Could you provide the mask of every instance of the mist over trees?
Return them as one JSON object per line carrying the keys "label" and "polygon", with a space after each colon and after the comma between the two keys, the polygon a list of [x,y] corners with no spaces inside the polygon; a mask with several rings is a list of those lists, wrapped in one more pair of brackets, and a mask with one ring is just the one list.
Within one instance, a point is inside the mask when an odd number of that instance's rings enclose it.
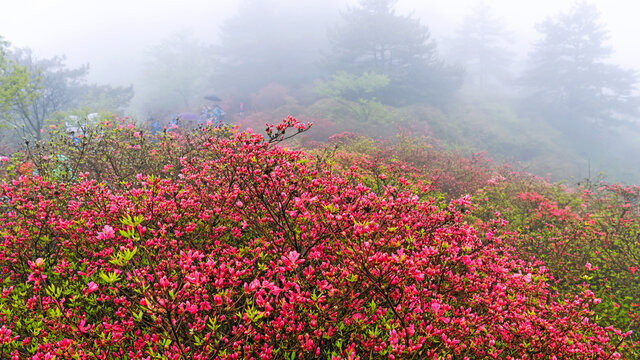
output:
{"label": "mist over trees", "polygon": [[143,69],[139,94],[143,109],[148,114],[160,114],[164,112],[175,112],[181,110],[186,110],[193,106],[197,106],[202,97],[207,91],[209,84],[209,77],[212,72],[210,46],[206,45],[195,39],[193,35],[187,31],[183,30],[173,34],[148,48],[146,53],[147,57]]}
{"label": "mist over trees", "polygon": [[574,6],[569,12],[550,17],[536,27],[542,36],[541,40],[535,44],[533,50],[530,54],[529,65],[521,80],[527,91],[524,101],[527,107],[536,113],[540,118],[553,123],[566,131],[573,131],[590,125],[610,126],[637,121],[637,117],[640,113],[640,99],[635,91],[639,76],[636,71],[628,70],[607,61],[613,53],[613,49],[607,45],[608,35],[604,24],[600,23],[600,14],[595,6],[582,2]]}
{"label": "mist over trees", "polygon": [[27,68],[18,64],[10,58],[8,50],[9,42],[4,40],[0,36],[0,118],[9,118],[11,109],[17,104],[25,104],[31,102],[35,89],[34,84],[30,82],[30,76]]}
{"label": "mist over trees", "polygon": [[[242,0],[233,16],[211,14],[210,32],[189,30],[189,19],[176,20],[184,29],[148,42],[140,49],[146,56],[135,82],[136,95],[127,111],[141,119],[167,119],[177,112],[199,112],[208,102],[206,95],[219,97],[231,123],[261,127],[265,118],[290,114],[322,119],[342,126],[341,131],[364,130],[387,135],[395,128],[423,131],[466,149],[490,150],[506,157],[527,161],[545,155],[549,144],[576,150],[576,144],[597,134],[601,143],[607,140],[599,128],[613,129],[624,123],[630,129],[636,127],[638,108],[635,72],[614,64],[608,34],[596,7],[581,2],[568,12],[549,18],[537,26],[541,39],[525,50],[521,35],[510,31],[512,19],[499,16],[504,8],[491,8],[486,0],[459,12],[444,35],[434,18],[416,16],[402,0],[319,1]],[[25,50],[12,49],[3,43],[2,98],[3,122],[35,137],[53,114],[80,108],[124,110],[130,101],[134,89],[87,84],[87,65],[66,66],[63,56],[29,60]],[[563,145],[571,137],[573,145]]]}
{"label": "mist over trees", "polygon": [[46,122],[55,112],[66,111],[76,108],[86,107],[89,112],[108,109],[116,111],[124,109],[133,96],[133,87],[114,87],[107,85],[86,84],[86,79],[89,69],[89,65],[84,65],[77,68],[67,68],[64,56],[41,59],[35,57],[30,49],[15,49],[10,56],[14,62],[25,69],[29,75],[29,83],[24,85],[22,92],[29,95],[13,101],[11,106],[9,120],[17,131],[23,136],[41,139],[41,132]]}
{"label": "mist over trees", "polygon": [[493,13],[493,9],[482,1],[475,5],[469,14],[465,16],[461,24],[457,29],[453,38],[449,40],[447,55],[453,60],[463,65],[466,72],[466,80],[482,89],[487,89],[491,87],[499,87],[509,82],[512,76],[510,68],[513,62],[513,52],[508,49],[509,43],[513,37],[507,29],[504,19],[496,17]]}
{"label": "mist over trees", "polygon": [[321,94],[327,96],[345,105],[350,110],[353,115],[364,123],[377,122],[383,122],[387,120],[389,115],[380,102],[376,99],[376,94],[389,85],[390,81],[389,76],[373,73],[367,73],[357,76],[351,73],[340,72],[333,75],[330,80],[318,84],[317,91]]}
{"label": "mist over trees", "polygon": [[87,65],[74,69],[67,69],[64,64],[64,57],[56,57],[49,59],[35,59],[30,49],[19,49],[12,54],[14,60],[26,68],[30,74],[31,90],[32,98],[25,101],[18,101],[13,104],[11,120],[15,129],[20,132],[22,136],[33,136],[39,140],[41,136],[41,131],[47,118],[55,112],[68,109],[77,103],[82,94],[79,90],[83,76],[87,73],[88,69]]}
{"label": "mist over trees", "polygon": [[[607,28],[597,7],[582,1],[555,15],[539,14],[539,41],[521,45],[503,16],[513,2],[491,8],[482,0],[474,7],[458,7],[455,19],[436,19],[437,11],[419,17],[401,0],[242,0],[234,15],[207,13],[210,31],[194,32],[189,19],[175,16],[180,32],[170,24],[139,47],[140,54],[121,51],[117,55],[140,67],[134,87],[89,84],[89,63],[67,62],[65,55],[41,57],[28,48],[14,48],[0,37],[0,235],[0,359],[14,358],[313,359],[430,359],[434,358],[483,359],[640,359],[640,185],[626,186],[616,182],[640,183],[640,73],[616,64]],[[434,10],[444,2],[410,3],[417,8]],[[154,13],[135,14],[131,6],[124,10],[139,19]],[[438,22],[448,22],[449,32],[438,32]],[[615,170],[612,180],[595,174]],[[127,72],[113,65],[114,78]],[[210,9],[225,9],[214,0]]]}
{"label": "mist over trees", "polygon": [[420,102],[435,103],[444,100],[460,86],[463,73],[458,69],[447,65],[439,55],[435,41],[431,37],[428,27],[421,24],[420,20],[408,15],[396,15],[394,0],[363,0],[353,7],[349,7],[342,15],[342,21],[329,34],[331,45],[331,52],[327,59],[327,68],[334,72],[344,71],[359,75],[370,72],[389,76],[390,84],[381,91],[380,100],[388,104],[405,105]]}
{"label": "mist over trees", "polygon": [[17,134],[24,137],[32,137],[39,140],[45,123],[57,112],[83,107],[88,111],[108,110],[124,110],[133,96],[133,87],[115,87],[108,85],[87,84],[85,79],[90,68],[86,65],[76,68],[68,68],[65,64],[65,59],[62,55],[46,59],[39,59],[35,57],[30,49],[9,49],[9,43],[0,39],[0,116],[4,127],[9,127]]}
{"label": "mist over trees", "polygon": [[272,83],[290,87],[297,87],[310,84],[316,79],[324,75],[320,60],[328,48],[328,42],[326,37],[327,25],[337,20],[337,1],[327,1],[321,2],[306,0],[288,4],[272,0],[250,0],[243,3],[236,15],[226,20],[220,28],[220,41],[213,49],[213,57],[211,87],[216,90],[222,90],[245,98]]}

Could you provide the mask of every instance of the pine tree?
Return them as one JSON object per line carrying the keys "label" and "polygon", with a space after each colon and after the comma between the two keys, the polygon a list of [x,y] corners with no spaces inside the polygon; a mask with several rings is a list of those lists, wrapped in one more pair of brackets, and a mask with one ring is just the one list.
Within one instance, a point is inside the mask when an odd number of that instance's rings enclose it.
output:
{"label": "pine tree", "polygon": [[460,86],[462,72],[448,66],[440,59],[435,41],[431,37],[429,30],[413,17],[395,14],[394,0],[362,0],[357,7],[350,7],[343,15],[343,22],[329,33],[332,51],[327,61],[328,68],[333,72],[346,71],[358,76],[367,73],[374,73],[388,76],[391,82],[380,99],[385,102],[399,105],[416,102],[432,102],[437,101],[450,94]]}
{"label": "pine tree", "polygon": [[300,0],[286,4],[275,0],[247,0],[239,9],[236,15],[228,19],[221,25],[220,44],[214,48],[213,85],[216,90],[233,93],[239,96],[246,96],[274,83],[293,88],[309,84],[321,76],[322,70],[319,65],[321,56],[327,49],[326,28],[328,23],[335,21],[338,15],[333,6],[338,0],[327,0],[320,2],[313,0]]}
{"label": "pine tree", "polygon": [[494,16],[490,7],[481,1],[474,7],[469,15],[465,17],[463,22],[456,32],[456,36],[450,41],[448,56],[463,65],[467,73],[467,79],[476,86],[485,89],[491,86],[504,84],[510,79],[509,68],[511,64],[512,53],[507,48],[512,35],[507,31],[503,19]]}
{"label": "pine tree", "polygon": [[606,62],[613,52],[612,48],[607,45],[608,34],[600,20],[600,15],[596,7],[583,2],[574,6],[570,12],[561,14],[554,18],[549,18],[537,25],[537,29],[543,36],[530,55],[530,66],[522,78],[522,83],[528,92],[526,102],[529,106],[567,131],[588,124],[615,125],[629,121],[639,114],[640,99],[634,93],[638,77],[637,73]]}

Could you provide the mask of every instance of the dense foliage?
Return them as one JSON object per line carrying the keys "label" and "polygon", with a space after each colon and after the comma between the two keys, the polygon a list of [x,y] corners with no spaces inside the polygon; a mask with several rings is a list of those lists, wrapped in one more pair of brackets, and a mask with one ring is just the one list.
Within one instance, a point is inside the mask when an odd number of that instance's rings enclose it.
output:
{"label": "dense foliage", "polygon": [[[604,62],[611,55],[596,9],[584,3],[538,26],[544,38],[536,45],[522,83],[530,90],[527,102],[548,125],[522,120],[508,102],[457,92],[464,74],[444,63],[427,28],[411,15],[396,15],[393,0],[363,0],[346,11],[328,38],[310,41],[312,30],[335,15],[301,4],[314,18],[292,16],[268,0],[251,1],[223,26],[220,46],[208,48],[182,33],[153,48],[147,72],[147,97],[142,105],[152,116],[154,134],[129,119],[113,117],[96,124],[93,115],[81,129],[76,117],[59,112],[120,108],[129,102],[133,89],[85,84],[88,66],[69,70],[61,57],[34,59],[29,50],[10,50],[0,38],[0,118],[30,134],[23,152],[0,158],[0,359],[360,359],[611,359],[640,357],[640,187],[586,183],[570,189],[493,164],[480,153],[466,158],[444,150],[433,138],[390,135],[407,130],[448,141],[452,146],[468,145],[534,160],[551,147],[562,150],[562,131],[600,157],[602,145],[614,132],[593,134],[598,125],[620,123],[637,113],[636,74]],[[228,121],[246,126],[261,126],[271,114],[293,113],[317,120],[324,134],[306,138],[309,125],[290,117],[266,129],[266,138],[249,130],[205,125],[190,132],[175,125],[158,133],[162,111],[187,110],[204,96],[228,109]],[[490,65],[504,64],[504,52],[495,46],[504,35],[499,28],[485,28],[489,13],[480,6],[458,40],[475,49],[464,56],[480,88],[501,81]],[[353,134],[351,130],[385,133],[385,140]],[[325,46],[329,54],[323,68],[313,61]],[[279,143],[297,135],[301,141],[289,149]],[[258,21],[270,41],[250,30]],[[456,107],[432,107],[447,101],[456,100]],[[550,155],[557,163],[567,169],[566,161]]]}
{"label": "dense foliage", "polygon": [[640,328],[640,275],[637,271],[640,252],[640,244],[638,240],[638,200],[639,190],[637,186],[627,187],[603,184],[598,186],[588,184],[576,190],[513,179],[481,192],[482,206],[488,216],[499,207],[510,222],[507,228],[514,232],[508,239],[521,253],[523,258],[532,255],[544,261],[550,269],[555,278],[554,287],[566,293],[586,284],[603,301],[597,308],[599,323],[612,325],[635,332],[631,339],[637,342]]}
{"label": "dense foliage", "polygon": [[34,84],[30,83],[30,75],[26,68],[18,64],[10,58],[8,49],[9,43],[0,36],[0,119],[7,117],[10,111],[16,103],[28,103],[34,99],[31,93],[35,88]]}
{"label": "dense foliage", "polygon": [[[373,169],[372,175],[382,170],[390,172],[395,168],[398,174],[418,185],[417,190],[431,189],[429,197],[436,191],[442,193],[442,198],[454,199],[466,193],[474,194],[475,206],[469,217],[488,222],[498,213],[507,222],[498,235],[513,247],[522,259],[536,258],[545,262],[553,277],[552,288],[568,295],[586,286],[602,300],[596,308],[596,318],[600,324],[615,326],[633,334],[625,346],[630,358],[637,358],[640,302],[638,264],[640,257],[640,245],[638,238],[640,191],[639,186],[585,182],[574,188],[551,184],[542,179],[515,171],[508,166],[497,167],[480,155],[467,159],[445,152],[430,144],[403,136],[397,144],[386,144],[359,137],[342,146],[352,159],[354,153],[361,154],[357,158],[362,169]],[[345,158],[339,154],[336,158]]]}
{"label": "dense foliage", "polygon": [[[367,358],[502,358],[506,359],[619,358],[626,349],[625,334],[613,326],[601,327],[595,314],[603,303],[586,284],[559,289],[553,263],[524,252],[512,239],[517,236],[504,215],[475,209],[470,197],[456,194],[463,189],[446,187],[446,183],[475,183],[478,189],[496,184],[496,171],[485,165],[464,165],[482,177],[468,178],[446,166],[453,156],[436,157],[432,147],[408,140],[387,146],[345,134],[333,140],[339,149],[304,152],[278,146],[279,141],[305,131],[310,126],[289,118],[267,129],[267,139],[251,132],[204,127],[193,133],[167,131],[154,138],[121,118],[103,122],[98,129],[87,129],[79,144],[61,134],[45,145],[32,146],[23,157],[2,158],[0,267],[2,294],[0,301],[0,357],[29,358],[130,359]],[[600,272],[590,265],[589,274]]]}

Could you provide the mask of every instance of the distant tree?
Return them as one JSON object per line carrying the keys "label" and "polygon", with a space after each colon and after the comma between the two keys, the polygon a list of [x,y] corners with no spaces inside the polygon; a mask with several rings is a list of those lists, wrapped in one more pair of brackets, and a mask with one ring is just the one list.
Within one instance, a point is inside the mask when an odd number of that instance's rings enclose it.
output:
{"label": "distant tree", "polygon": [[98,111],[121,112],[125,111],[134,95],[133,86],[117,86],[93,84],[85,84],[80,87],[81,93],[77,101],[79,105],[91,111]]}
{"label": "distant tree", "polygon": [[33,94],[36,89],[36,84],[31,81],[30,75],[26,68],[18,64],[9,57],[8,47],[9,43],[0,37],[0,117],[5,124],[11,115],[10,111],[15,103],[30,103],[33,99]]}
{"label": "distant tree", "polygon": [[343,15],[343,21],[329,33],[331,51],[327,61],[328,68],[334,72],[344,71],[359,75],[369,71],[388,76],[391,82],[380,99],[385,102],[399,105],[417,102],[432,102],[444,99],[460,86],[462,72],[447,65],[439,58],[436,45],[430,34],[428,28],[412,17],[397,15],[394,8],[395,0],[361,0],[357,7],[349,7]]}
{"label": "distant tree", "polygon": [[334,99],[340,102],[347,107],[356,118],[364,122],[382,122],[386,121],[388,117],[381,103],[377,100],[376,95],[390,84],[389,76],[372,73],[365,73],[359,76],[348,73],[342,72],[333,75],[329,81],[319,83],[316,90],[321,94]]}
{"label": "distant tree", "polygon": [[141,87],[139,91],[144,107],[150,111],[177,111],[181,109],[187,110],[198,103],[206,93],[211,72],[211,59],[209,46],[198,42],[188,31],[179,31],[148,49],[148,60],[143,71]]}
{"label": "distant tree", "polygon": [[85,80],[90,66],[84,65],[73,69],[66,66],[64,57],[58,56],[47,59],[37,59],[29,49],[17,49],[10,54],[14,61],[28,71],[31,85],[23,91],[25,95],[12,103],[10,121],[19,132],[26,136],[32,136],[39,140],[46,120],[50,118],[54,112],[65,111],[78,107],[86,107],[92,110],[119,110],[127,106],[133,95],[133,87],[114,87],[103,85],[86,84]]}
{"label": "distant tree", "polygon": [[639,114],[640,101],[635,92],[638,77],[637,73],[606,62],[612,53],[612,48],[605,44],[609,35],[600,21],[600,15],[595,6],[583,2],[575,5],[568,13],[562,13],[537,25],[537,30],[542,34],[542,38],[536,45],[530,54],[529,67],[522,77],[522,84],[527,90],[526,104],[537,112],[564,128],[574,130],[579,126],[585,126],[589,124],[612,125],[629,121]]}
{"label": "distant tree", "polygon": [[507,48],[511,37],[505,26],[503,19],[494,16],[490,7],[481,1],[473,8],[471,13],[465,17],[463,23],[456,31],[455,37],[450,41],[448,56],[464,66],[469,80],[480,88],[486,88],[491,85],[504,84],[509,78],[509,70],[512,54]]}
{"label": "distant tree", "polygon": [[215,58],[214,73],[212,85],[223,92],[230,92],[242,97],[258,91],[265,86],[276,83],[288,87],[297,87],[310,84],[323,74],[319,60],[328,47],[328,42],[326,38],[326,26],[337,19],[338,11],[331,6],[337,0],[329,0],[320,2],[313,0],[301,0],[285,3],[274,0],[248,0],[243,3],[237,14],[224,22],[221,28],[220,44],[214,48]]}

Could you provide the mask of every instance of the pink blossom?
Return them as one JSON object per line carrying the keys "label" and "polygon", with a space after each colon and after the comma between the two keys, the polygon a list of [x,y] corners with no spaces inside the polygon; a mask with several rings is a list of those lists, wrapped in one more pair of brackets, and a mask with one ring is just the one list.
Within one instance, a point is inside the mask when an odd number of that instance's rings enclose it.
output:
{"label": "pink blossom", "polygon": [[431,307],[432,311],[436,314],[439,314],[441,308],[441,304],[437,302],[433,302],[431,305]]}
{"label": "pink blossom", "polygon": [[[221,134],[211,129],[185,136],[178,130],[132,154],[123,143],[111,147],[122,177],[109,168],[98,182],[88,174],[69,185],[26,176],[0,185],[10,204],[0,218],[1,267],[13,273],[3,283],[4,306],[25,306],[19,313],[46,321],[47,336],[26,331],[10,318],[5,322],[43,350],[33,358],[44,359],[46,350],[64,357],[110,351],[120,352],[120,357],[145,358],[152,351],[168,358],[208,359],[217,357],[268,359],[284,356],[284,352],[325,357],[335,350],[335,359],[376,358],[454,357],[462,359],[514,358],[537,347],[557,358],[608,358],[624,334],[614,327],[602,328],[593,318],[598,300],[588,286],[561,293],[552,284],[558,276],[570,286],[568,278],[583,273],[581,261],[602,262],[602,255],[564,258],[563,250],[577,251],[581,243],[567,245],[566,241],[584,241],[589,245],[598,238],[615,239],[605,216],[590,224],[583,216],[546,198],[551,192],[520,194],[522,186],[510,187],[509,179],[499,180],[506,188],[484,188],[491,173],[481,174],[467,163],[447,156],[448,168],[429,150],[429,166],[415,169],[399,160],[384,164],[382,158],[404,158],[401,153],[376,144],[376,158],[343,150],[329,165],[302,151],[271,145],[260,135],[240,131]],[[439,198],[456,199],[467,191],[456,174],[469,171],[486,193],[477,197],[480,213],[474,213],[470,197],[443,205]],[[289,117],[280,125],[270,127],[271,135],[283,136],[285,131],[308,128]],[[383,189],[374,188],[381,170],[404,176]],[[138,255],[125,265],[113,260],[121,251],[137,247]],[[40,231],[46,231],[54,247],[31,246]],[[95,331],[108,336],[104,341],[86,342],[82,334]],[[570,274],[558,274],[558,259],[570,262]],[[499,189],[508,202],[511,210],[492,200]],[[0,342],[10,343],[14,335],[8,329],[0,330]],[[65,322],[51,317],[51,309],[62,308]],[[546,250],[543,261],[527,251]],[[70,284],[61,297],[54,294],[64,283]],[[125,231],[136,236],[115,236],[119,226]],[[9,291],[11,285],[26,287],[26,291]],[[619,303],[620,308],[634,310],[629,302]],[[129,226],[128,215],[141,225]],[[166,328],[173,328],[169,345]],[[617,207],[611,207],[606,215],[616,214]],[[606,202],[588,208],[608,207]],[[497,207],[509,215],[501,218]],[[52,281],[44,286],[47,272]],[[51,248],[57,251],[44,259]],[[512,226],[506,219],[518,219]]]}
{"label": "pink blossom", "polygon": [[394,329],[392,329],[389,333],[389,341],[391,346],[394,347],[398,345],[398,338],[397,331]]}
{"label": "pink blossom", "polygon": [[94,292],[98,290],[98,285],[94,282],[92,281],[87,284],[87,294]]}
{"label": "pink blossom", "polygon": [[159,279],[159,284],[163,290],[169,287],[170,283],[166,276],[163,276],[163,277]]}
{"label": "pink blossom", "polygon": [[80,332],[85,333],[91,329],[91,326],[87,325],[84,324],[86,324],[86,320],[84,319],[82,319],[78,325],[78,330],[79,328]]}
{"label": "pink blossom", "polygon": [[115,237],[115,233],[113,228],[112,227],[108,225],[104,225],[104,226],[101,232],[98,233],[98,239],[103,240],[113,239]]}
{"label": "pink blossom", "polygon": [[289,252],[290,253],[286,256],[287,257],[283,256],[281,258],[285,266],[289,267],[296,268],[298,264],[304,262],[304,260],[303,259],[299,259],[300,255],[296,250]]}

